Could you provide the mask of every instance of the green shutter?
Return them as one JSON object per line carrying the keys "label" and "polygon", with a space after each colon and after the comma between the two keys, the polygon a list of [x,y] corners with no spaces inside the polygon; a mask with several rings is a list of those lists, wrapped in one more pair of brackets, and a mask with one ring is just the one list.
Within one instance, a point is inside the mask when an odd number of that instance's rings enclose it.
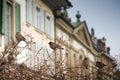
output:
{"label": "green shutter", "polygon": [[2,0],[0,0],[0,34],[2,31]]}
{"label": "green shutter", "polygon": [[6,1],[7,0],[0,0],[0,32],[1,34],[5,34],[5,16],[6,18],[5,13]]}
{"label": "green shutter", "polygon": [[21,11],[20,4],[16,3],[16,32],[20,32],[21,28],[21,14],[19,13],[21,13],[20,9]]}
{"label": "green shutter", "polygon": [[2,0],[0,0],[0,34],[2,31]]}

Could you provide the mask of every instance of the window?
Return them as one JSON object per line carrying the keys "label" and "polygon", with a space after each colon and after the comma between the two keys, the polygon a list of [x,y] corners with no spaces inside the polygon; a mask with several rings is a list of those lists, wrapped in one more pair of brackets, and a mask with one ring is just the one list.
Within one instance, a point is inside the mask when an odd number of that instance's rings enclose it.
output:
{"label": "window", "polygon": [[[1,33],[5,36],[4,40],[5,44],[10,44],[10,42],[13,32],[13,28],[14,30],[13,25],[14,25],[13,20],[14,18],[13,17],[17,18],[15,19],[16,23],[16,31],[19,31],[21,26],[19,25],[21,24],[20,21],[20,5],[16,3],[16,5],[14,9],[13,6],[13,1],[11,0],[0,0],[1,7],[0,8],[0,33]],[[13,11],[15,8],[15,15],[17,16],[14,16]]]}
{"label": "window", "polygon": [[49,34],[51,33],[51,19],[49,13],[46,12],[45,15],[45,32]]}
{"label": "window", "polygon": [[76,67],[76,55],[74,53],[74,67]]}
{"label": "window", "polygon": [[53,18],[50,13],[49,13],[42,8],[36,1],[28,0],[26,0],[26,21],[36,27],[36,30],[39,31],[45,32],[47,34],[51,37],[54,38],[54,23]]}
{"label": "window", "polygon": [[68,58],[71,58],[67,55],[69,55],[67,51],[66,56],[66,64],[68,68],[70,65],[70,59]]}
{"label": "window", "polygon": [[82,61],[82,55],[79,55],[79,64],[81,67]]}
{"label": "window", "polygon": [[26,21],[31,24],[32,24],[32,14],[33,16],[32,11],[33,11],[32,8],[32,0],[26,0]]}
{"label": "window", "polygon": [[42,21],[42,17],[41,14],[42,16],[41,11],[41,7],[40,9],[39,5],[35,4],[35,16],[34,14],[35,18],[34,22],[35,20],[34,24],[35,22],[35,27],[39,28],[37,29],[42,29],[42,23],[41,25]]}
{"label": "window", "polygon": [[5,44],[8,44],[12,36],[12,4],[8,2],[6,2],[6,9],[5,13],[6,11],[5,16],[6,23],[5,30]]}
{"label": "window", "polygon": [[49,13],[47,12],[45,12],[45,32],[51,36],[55,35],[53,33],[54,30],[53,25],[53,21],[51,20],[53,20]]}

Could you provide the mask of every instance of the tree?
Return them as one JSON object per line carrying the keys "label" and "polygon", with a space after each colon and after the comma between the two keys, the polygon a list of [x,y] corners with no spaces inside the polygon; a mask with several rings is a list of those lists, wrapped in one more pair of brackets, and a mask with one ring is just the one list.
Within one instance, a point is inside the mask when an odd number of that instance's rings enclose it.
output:
{"label": "tree", "polygon": [[[90,80],[91,78],[97,80],[109,80],[108,77],[111,76],[109,73],[110,72],[105,70],[110,70],[109,67],[105,68],[106,66],[101,67],[102,64],[98,62],[96,65],[92,66],[89,65],[89,59],[85,58],[83,61],[83,62],[84,63],[79,66],[75,65],[74,67],[68,66],[66,62],[66,59],[68,55],[68,53],[65,53],[64,56],[65,54],[64,58],[61,58],[61,55],[64,55],[59,53],[59,50],[61,53],[63,49],[64,48],[60,47],[59,42],[58,42],[57,46],[55,46],[54,47],[52,51],[53,52],[49,52],[49,50],[45,47],[40,47],[37,51],[31,48],[33,47],[30,47],[34,45],[33,38],[28,34],[24,37],[20,34],[18,35],[22,37],[17,37],[15,38],[19,38],[16,43],[12,38],[11,40],[11,44],[7,45],[1,53],[0,62],[0,79],[4,80]],[[16,61],[18,55],[22,54],[22,50],[23,52],[24,50],[28,50],[29,51],[34,55],[33,58],[26,58],[26,59],[23,63],[17,64]],[[40,58],[40,63],[38,60],[37,65],[35,62],[34,66],[31,67],[31,63],[29,67],[25,63],[30,59],[35,59],[31,61],[33,61],[40,57],[43,55],[45,55],[45,57]],[[117,71],[114,73],[115,80],[118,80],[120,75],[119,76],[120,71],[119,70],[115,70]],[[24,46],[20,46],[21,41],[22,42],[25,42],[25,44]],[[57,49],[56,47],[57,47],[59,48]],[[24,56],[21,57],[24,58]],[[53,44],[55,45],[55,43]]]}
{"label": "tree", "polygon": [[115,57],[116,61],[116,68],[114,72],[114,80],[119,80],[120,78],[120,55],[116,55]]}

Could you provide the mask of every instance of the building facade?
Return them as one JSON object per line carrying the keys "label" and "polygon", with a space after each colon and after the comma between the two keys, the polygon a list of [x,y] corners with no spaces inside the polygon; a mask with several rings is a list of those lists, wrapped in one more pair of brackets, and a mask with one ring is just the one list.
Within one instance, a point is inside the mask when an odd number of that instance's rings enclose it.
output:
{"label": "building facade", "polygon": [[[45,68],[46,69],[43,73],[54,79],[58,80],[58,79],[62,80],[66,79],[70,80],[95,80],[98,78],[97,73],[99,69],[99,64],[103,63],[111,68],[113,64],[114,59],[110,56],[109,52],[110,48],[106,48],[105,44],[104,39],[102,39],[98,40],[94,35],[94,28],[90,34],[87,26],[86,21],[81,21],[80,19],[81,15],[77,11],[76,17],[77,21],[73,23],[71,21],[69,17],[68,16],[67,9],[68,9],[73,6],[71,4],[68,0],[51,0],[53,1],[47,0],[0,0],[0,45],[1,53],[4,49],[6,44],[7,45],[12,45],[12,39],[16,40],[15,36],[16,32],[20,32],[25,38],[26,42],[30,43],[28,45],[23,41],[22,41],[17,45],[19,46],[18,50],[21,54],[17,54],[17,63],[24,63],[29,67],[35,70],[40,70],[43,65],[46,66],[50,66]],[[52,42],[62,47],[64,49],[54,49],[56,50],[51,49],[50,45],[47,43]],[[99,62],[98,66],[95,62]],[[110,75],[110,77],[114,75],[111,73]],[[107,78],[108,80],[113,78]],[[112,68],[111,72],[113,72]],[[106,77],[105,79],[102,80],[106,80]]]}

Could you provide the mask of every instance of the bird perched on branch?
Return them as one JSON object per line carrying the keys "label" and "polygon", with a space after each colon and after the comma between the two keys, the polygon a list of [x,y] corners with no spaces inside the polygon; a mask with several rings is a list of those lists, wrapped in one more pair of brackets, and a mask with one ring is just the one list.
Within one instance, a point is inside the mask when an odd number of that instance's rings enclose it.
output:
{"label": "bird perched on branch", "polygon": [[65,49],[63,48],[59,45],[53,42],[52,42],[47,43],[49,44],[50,48],[54,50],[59,49]]}
{"label": "bird perched on branch", "polygon": [[106,65],[104,63],[100,62],[99,63],[97,60],[96,65],[98,68],[102,68]]}
{"label": "bird perched on branch", "polygon": [[88,69],[89,63],[88,58],[85,57],[82,63],[83,66],[87,69]]}
{"label": "bird perched on branch", "polygon": [[23,41],[27,42],[25,41],[26,39],[20,34],[22,33],[18,32],[16,34],[16,38],[18,42]]}

